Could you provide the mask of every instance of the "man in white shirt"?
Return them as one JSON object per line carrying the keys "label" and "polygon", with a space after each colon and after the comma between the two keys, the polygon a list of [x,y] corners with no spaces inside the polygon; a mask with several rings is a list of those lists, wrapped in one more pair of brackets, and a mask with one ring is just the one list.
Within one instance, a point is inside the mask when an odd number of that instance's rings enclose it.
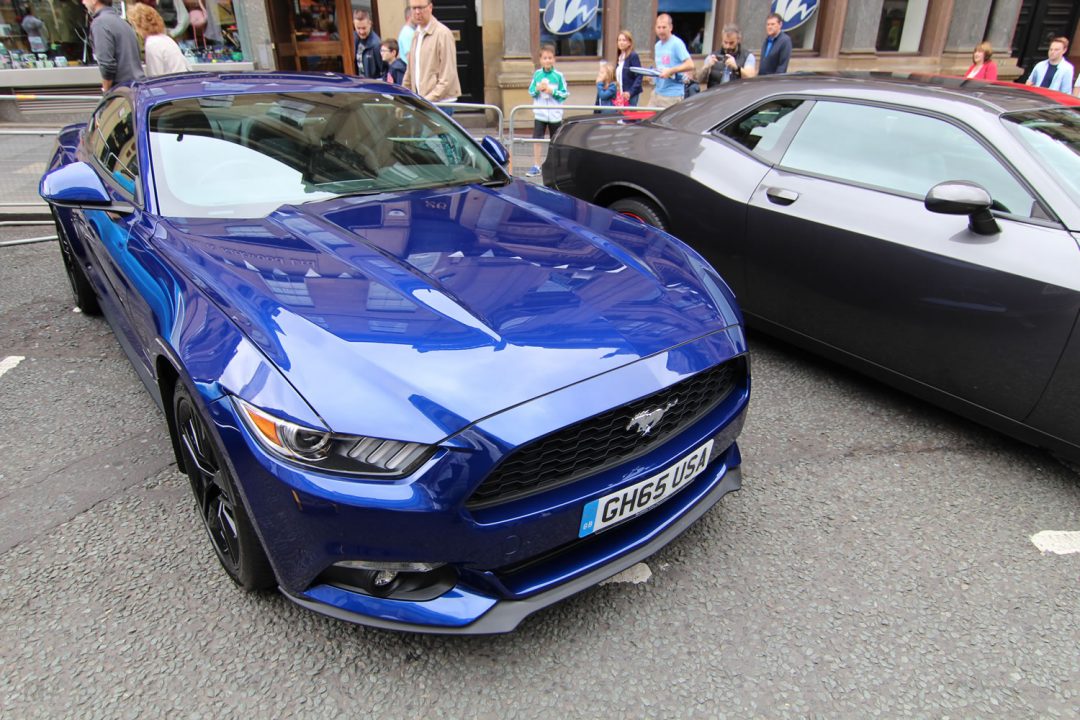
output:
{"label": "man in white shirt", "polygon": [[1069,40],[1064,37],[1056,37],[1051,41],[1048,51],[1048,59],[1037,63],[1025,84],[1042,87],[1068,94],[1073,87],[1073,66],[1064,57],[1069,45]]}

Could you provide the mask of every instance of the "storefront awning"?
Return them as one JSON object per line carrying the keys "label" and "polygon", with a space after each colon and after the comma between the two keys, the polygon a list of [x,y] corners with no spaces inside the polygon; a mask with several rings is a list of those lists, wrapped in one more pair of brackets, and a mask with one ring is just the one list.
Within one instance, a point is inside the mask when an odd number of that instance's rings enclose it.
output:
{"label": "storefront awning", "polygon": [[706,13],[711,12],[713,8],[713,4],[712,0],[658,0],[658,11],[670,13]]}

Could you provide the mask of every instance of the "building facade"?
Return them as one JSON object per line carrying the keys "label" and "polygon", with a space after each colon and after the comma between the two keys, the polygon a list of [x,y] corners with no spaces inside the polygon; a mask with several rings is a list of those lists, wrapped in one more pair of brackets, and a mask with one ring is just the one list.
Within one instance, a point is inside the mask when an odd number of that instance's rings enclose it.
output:
{"label": "building facade", "polygon": [[[790,71],[872,70],[876,71],[962,74],[970,64],[972,49],[985,39],[992,44],[1002,79],[1018,78],[1033,61],[1044,57],[1049,35],[1064,35],[1075,40],[1069,53],[1075,56],[1079,42],[1080,3],[1065,0],[707,0],[434,0],[434,14],[456,33],[465,100],[495,104],[506,108],[530,102],[527,91],[542,43],[556,46],[557,64],[571,85],[571,104],[592,104],[598,62],[615,60],[617,35],[622,28],[630,31],[645,65],[652,61],[653,20],[659,11],[673,15],[676,34],[683,39],[699,63],[719,41],[721,27],[736,22],[744,31],[744,46],[758,54],[763,41],[765,16],[774,9],[787,17],[794,48]],[[247,18],[251,56],[257,67],[306,67],[294,61],[305,52],[281,46],[298,45],[293,9],[271,0],[235,0]],[[287,4],[304,12],[334,13],[340,28],[341,56],[323,65],[309,63],[306,69],[339,69],[351,73],[351,13],[358,8],[369,12],[381,37],[396,37],[403,23],[406,0],[300,0]],[[1021,43],[1027,57],[1011,57]]]}
{"label": "building facade", "polygon": [[[644,64],[652,63],[653,21],[659,11],[673,15],[675,29],[699,63],[719,42],[721,27],[734,22],[743,28],[744,46],[757,54],[763,44],[765,15],[774,10],[785,16],[794,47],[790,71],[874,70],[878,71],[962,74],[970,64],[972,48],[985,39],[992,44],[1002,79],[1018,77],[1045,54],[1049,36],[1063,35],[1075,41],[1069,51],[1074,63],[1080,53],[1080,4],[1072,0],[434,0],[434,15],[451,28],[458,42],[458,63],[463,89],[461,101],[484,102],[508,108],[531,102],[527,91],[542,43],[556,46],[558,66],[570,84],[572,104],[592,104],[599,61],[615,61],[618,31],[629,30]],[[172,34],[192,53],[199,69],[283,69],[355,73],[353,15],[359,9],[369,14],[381,38],[397,37],[404,22],[406,5],[420,0],[156,0]],[[86,17],[78,0],[0,0],[0,65],[0,87],[74,92],[98,84],[86,38]],[[45,24],[44,37],[35,41],[23,26],[29,13]],[[195,29],[187,7],[205,7],[209,22]]]}

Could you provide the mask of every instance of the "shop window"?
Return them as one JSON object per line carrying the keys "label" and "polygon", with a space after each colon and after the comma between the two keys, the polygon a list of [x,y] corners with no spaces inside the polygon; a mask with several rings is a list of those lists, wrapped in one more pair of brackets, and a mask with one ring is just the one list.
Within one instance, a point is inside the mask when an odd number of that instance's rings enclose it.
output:
{"label": "shop window", "polygon": [[[336,14],[336,0],[302,0],[298,3],[300,11],[296,13],[294,32],[298,42],[311,41],[336,41],[340,39]],[[354,7],[355,10],[362,9],[370,13],[370,7]],[[352,28],[352,21],[350,17],[348,25]]]}
{"label": "shop window", "polygon": [[894,52],[915,53],[919,52],[928,3],[928,0],[884,0],[876,47],[879,52]]}
{"label": "shop window", "polygon": [[713,38],[715,0],[658,0],[658,13],[668,13],[673,19],[673,34],[683,40],[690,54],[701,54],[709,51],[715,47]]}
{"label": "shop window", "polygon": [[793,49],[814,50],[816,41],[819,12],[814,12],[807,21],[791,30],[786,31],[792,41]]}
{"label": "shop window", "polygon": [[[81,2],[73,0],[0,0],[0,69],[43,68],[95,63],[89,41],[89,17]],[[168,34],[176,40],[191,62],[243,61],[243,52],[233,0],[158,0],[156,7],[164,22]],[[117,1],[113,7],[126,16],[124,3]]]}
{"label": "shop window", "polygon": [[80,3],[69,0],[38,0],[32,3],[22,0],[0,0],[0,69],[41,68],[93,62],[86,41],[88,21],[86,12]]}
{"label": "shop window", "polygon": [[204,62],[242,61],[243,55],[233,0],[158,0],[157,9],[162,16],[168,32],[177,42],[191,61]]}
{"label": "shop window", "polygon": [[598,57],[603,53],[602,30],[603,24],[604,0],[539,0],[540,20],[540,45],[550,44],[556,47],[556,57]]}

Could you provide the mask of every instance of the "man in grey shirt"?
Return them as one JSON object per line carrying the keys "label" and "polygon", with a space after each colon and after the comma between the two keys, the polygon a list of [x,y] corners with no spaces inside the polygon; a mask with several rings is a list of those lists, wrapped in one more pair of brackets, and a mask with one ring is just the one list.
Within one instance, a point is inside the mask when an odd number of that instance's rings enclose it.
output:
{"label": "man in grey shirt", "polygon": [[82,0],[83,5],[92,16],[91,29],[92,46],[102,79],[102,90],[107,91],[114,85],[144,79],[145,75],[141,66],[139,41],[133,28],[112,8],[113,0]]}

